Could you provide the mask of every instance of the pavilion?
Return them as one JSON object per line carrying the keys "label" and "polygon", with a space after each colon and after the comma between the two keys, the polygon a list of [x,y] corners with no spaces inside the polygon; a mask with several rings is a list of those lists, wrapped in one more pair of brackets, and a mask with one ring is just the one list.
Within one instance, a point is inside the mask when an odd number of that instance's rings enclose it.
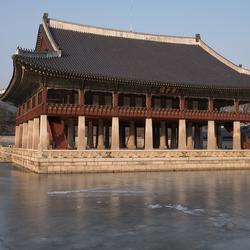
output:
{"label": "pavilion", "polygon": [[[100,28],[61,21],[49,18],[48,14],[44,14],[38,33],[35,50],[17,48],[13,57],[14,73],[9,85],[0,100],[14,104],[17,108],[15,147],[27,149],[72,149],[83,150],[92,148],[117,150],[126,148],[132,150],[138,148],[138,128],[143,135],[143,150],[161,149],[177,149],[181,150],[202,148],[202,127],[207,125],[207,150],[221,149],[221,127],[224,126],[233,137],[233,150],[250,149],[249,139],[240,131],[240,122],[250,122],[250,112],[239,112],[239,105],[250,102],[250,71],[230,62],[218,54],[204,43],[199,34],[192,38],[156,35]],[[224,110],[228,106],[234,107],[233,111]],[[76,133],[78,138],[75,144]]]}

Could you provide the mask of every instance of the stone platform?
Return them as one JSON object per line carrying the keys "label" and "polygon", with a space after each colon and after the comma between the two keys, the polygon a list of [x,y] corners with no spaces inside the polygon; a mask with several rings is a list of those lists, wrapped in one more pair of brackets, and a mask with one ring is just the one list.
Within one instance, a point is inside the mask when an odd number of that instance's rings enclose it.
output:
{"label": "stone platform", "polygon": [[11,147],[1,147],[1,159],[23,167],[39,174],[58,173],[73,173],[96,172],[122,172],[145,171],[167,171],[190,170],[210,170],[233,169],[250,169],[250,150],[216,150],[212,151],[206,150],[116,150],[42,150],[23,149]]}

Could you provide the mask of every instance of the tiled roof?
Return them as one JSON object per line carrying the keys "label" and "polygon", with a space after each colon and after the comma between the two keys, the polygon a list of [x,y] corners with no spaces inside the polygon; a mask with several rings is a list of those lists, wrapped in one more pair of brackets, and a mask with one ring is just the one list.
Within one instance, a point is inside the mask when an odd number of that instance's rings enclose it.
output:
{"label": "tiled roof", "polygon": [[[135,39],[94,34],[50,27],[49,30],[55,42],[60,48],[62,52],[62,56],[49,58],[16,56],[19,58],[31,63],[42,67],[70,73],[78,73],[76,74],[99,76],[138,81],[149,83],[175,84],[181,86],[223,87],[224,88],[250,88],[250,75],[240,73],[228,66],[206,51],[201,46],[194,44],[182,44]],[[42,28],[42,35],[47,35]],[[44,39],[48,42],[48,38]]]}

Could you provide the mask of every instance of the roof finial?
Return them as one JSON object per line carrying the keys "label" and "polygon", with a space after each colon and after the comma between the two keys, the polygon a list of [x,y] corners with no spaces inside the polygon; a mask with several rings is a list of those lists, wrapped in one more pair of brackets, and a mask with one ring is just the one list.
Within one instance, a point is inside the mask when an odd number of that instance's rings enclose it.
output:
{"label": "roof finial", "polygon": [[196,42],[200,42],[199,41],[201,38],[200,34],[196,34],[195,37],[196,35]]}
{"label": "roof finial", "polygon": [[48,17],[48,13],[44,13],[43,18],[44,19],[47,21]]}

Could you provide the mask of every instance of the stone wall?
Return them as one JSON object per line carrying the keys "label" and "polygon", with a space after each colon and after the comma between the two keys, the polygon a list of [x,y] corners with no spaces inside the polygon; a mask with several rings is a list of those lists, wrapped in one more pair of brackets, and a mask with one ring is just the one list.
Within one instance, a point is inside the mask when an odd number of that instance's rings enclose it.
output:
{"label": "stone wall", "polygon": [[112,172],[147,171],[167,171],[190,170],[209,170],[232,169],[245,169],[250,168],[250,151],[246,150],[218,150],[214,151],[202,150],[187,150],[183,151],[175,150],[126,150],[122,151],[98,150],[85,150],[81,151],[77,150],[36,150],[13,148],[5,148],[1,147],[1,157],[4,157],[6,154],[11,155],[11,162],[37,173],[72,173],[95,172]]}

